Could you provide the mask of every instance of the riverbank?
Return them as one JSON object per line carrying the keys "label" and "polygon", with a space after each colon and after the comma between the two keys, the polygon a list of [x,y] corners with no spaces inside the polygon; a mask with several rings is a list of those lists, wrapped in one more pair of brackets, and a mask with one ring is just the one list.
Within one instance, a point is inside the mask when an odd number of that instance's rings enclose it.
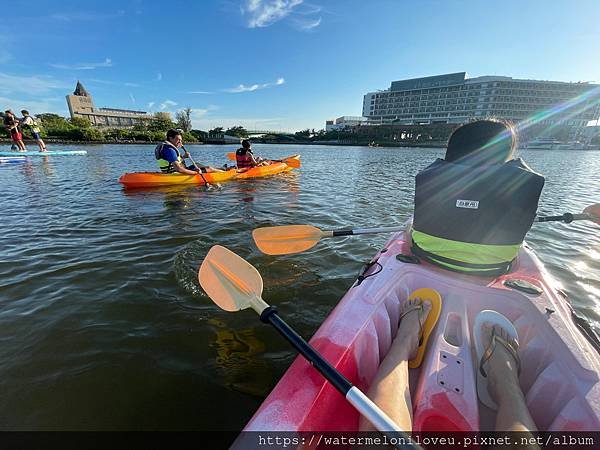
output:
{"label": "riverbank", "polygon": [[[381,147],[396,147],[442,148],[446,146],[447,142],[443,141],[404,142],[376,142],[373,146],[366,142],[346,141],[314,141],[306,140],[302,141],[296,140],[285,140],[253,139],[248,139],[253,143],[277,145],[301,145],[348,146],[360,146],[376,148]],[[120,140],[100,140],[96,141],[68,140],[52,138],[43,138],[47,144],[68,145],[157,145],[160,141]],[[234,144],[218,140],[208,140],[204,141],[186,141],[185,144],[204,145],[219,145],[230,146]],[[26,146],[37,146],[36,142],[31,139],[24,139]],[[0,144],[13,144],[10,138],[0,138]]]}

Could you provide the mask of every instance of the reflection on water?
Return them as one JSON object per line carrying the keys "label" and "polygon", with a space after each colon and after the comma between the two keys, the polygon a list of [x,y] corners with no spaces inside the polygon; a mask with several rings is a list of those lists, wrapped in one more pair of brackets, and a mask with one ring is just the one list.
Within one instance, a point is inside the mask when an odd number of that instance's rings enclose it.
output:
{"label": "reflection on water", "polygon": [[[275,257],[260,254],[250,235],[255,227],[289,224],[311,224],[323,229],[396,225],[404,222],[412,212],[414,175],[444,152],[436,149],[399,149],[348,147],[257,146],[256,153],[277,159],[299,152],[302,156],[302,169],[270,178],[223,183],[221,190],[194,186],[178,186],[125,192],[116,180],[125,172],[155,170],[153,146],[90,146],[87,157],[32,157],[25,164],[0,167],[0,183],[11,191],[3,199],[4,236],[0,251],[0,429],[240,429],[295,356],[294,350],[270,327],[261,324],[253,311],[226,313],[215,307],[198,286],[197,269],[212,244],[223,244],[253,264],[264,278],[264,300],[278,307],[281,314],[303,336],[310,337],[351,284],[361,268],[384,243],[388,236],[376,235],[325,239],[304,254]],[[527,237],[530,244],[568,294],[578,312],[600,326],[600,240],[597,226],[587,222],[536,224]],[[600,152],[525,152],[525,159],[532,168],[546,175],[547,181],[540,204],[540,213],[550,215],[581,211],[588,204],[600,202]],[[227,147],[197,146],[190,148],[196,158],[216,166],[226,161]]]}
{"label": "reflection on water", "polygon": [[272,371],[270,365],[260,356],[264,353],[265,345],[256,336],[253,328],[248,328],[237,330],[227,328],[227,324],[216,319],[212,319],[207,322],[214,328],[216,337],[210,346],[216,350],[216,374],[221,381],[222,385],[243,393],[264,397],[269,392],[263,380],[272,378]]}

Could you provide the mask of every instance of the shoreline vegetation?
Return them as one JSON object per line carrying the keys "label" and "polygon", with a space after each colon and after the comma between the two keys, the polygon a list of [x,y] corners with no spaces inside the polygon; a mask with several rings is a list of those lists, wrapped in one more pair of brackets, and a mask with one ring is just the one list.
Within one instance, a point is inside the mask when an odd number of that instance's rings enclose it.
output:
{"label": "shoreline vegetation", "polygon": [[[45,142],[59,144],[95,145],[106,144],[154,144],[164,141],[167,129],[182,128],[184,142],[191,144],[236,145],[235,139],[248,139],[255,143],[277,144],[326,145],[385,147],[444,147],[450,134],[459,124],[398,125],[359,126],[330,131],[309,129],[287,133],[275,132],[271,134],[251,135],[243,126],[236,126],[226,129],[219,127],[206,131],[192,129],[191,114],[192,110],[188,108],[177,112],[175,122],[169,113],[157,111],[149,122],[128,128],[94,128],[86,118],[68,119],[53,113],[38,114],[35,118],[41,129],[41,135]],[[24,140],[29,146],[34,142],[30,129],[21,126]],[[11,143],[10,134],[3,128],[0,132],[0,143]]]}
{"label": "shoreline vegetation", "polygon": [[[368,145],[371,143],[358,143],[342,141],[309,141],[311,140],[303,141],[297,140],[291,141],[248,138],[251,142],[256,143],[284,145],[320,145],[343,146],[384,147],[394,147],[403,148],[407,147],[424,148],[442,148],[446,146],[447,142],[433,142],[413,143],[403,142],[377,143],[377,145]],[[149,144],[155,145],[165,140],[99,140],[95,141],[83,140],[67,140],[61,139],[45,138],[45,143],[65,145],[105,145],[109,144],[130,145],[140,145]],[[213,145],[234,146],[238,144],[217,140],[209,140],[205,141],[185,141],[190,145]],[[8,145],[13,143],[10,138],[2,137],[0,140],[0,144],[6,144]],[[35,145],[35,141],[31,138],[24,137],[24,142],[28,145]]]}

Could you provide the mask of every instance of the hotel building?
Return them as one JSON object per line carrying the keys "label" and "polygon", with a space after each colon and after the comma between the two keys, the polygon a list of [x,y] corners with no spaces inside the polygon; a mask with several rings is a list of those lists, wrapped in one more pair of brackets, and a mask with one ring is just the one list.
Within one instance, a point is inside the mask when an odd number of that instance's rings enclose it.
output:
{"label": "hotel building", "polygon": [[66,98],[71,118],[85,118],[89,120],[92,126],[117,128],[131,127],[137,124],[141,124],[152,119],[152,116],[143,111],[128,110],[109,108],[95,108],[92,97],[78,80],[75,90],[72,95],[67,95]]}
{"label": "hotel building", "polygon": [[466,72],[448,74],[396,81],[392,82],[388,90],[367,93],[364,97],[362,115],[369,119],[369,123],[402,124],[464,123],[476,118],[493,117],[509,120],[515,123],[523,122],[532,124],[532,128],[539,132],[555,125],[567,126],[574,130],[583,128],[588,121],[597,119],[600,108],[600,85],[583,82],[575,83],[519,79],[503,76],[484,76],[468,79]]}

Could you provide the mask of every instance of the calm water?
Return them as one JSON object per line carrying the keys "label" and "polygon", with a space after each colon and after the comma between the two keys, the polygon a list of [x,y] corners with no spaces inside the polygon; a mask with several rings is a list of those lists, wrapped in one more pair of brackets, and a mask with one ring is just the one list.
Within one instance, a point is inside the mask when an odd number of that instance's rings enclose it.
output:
{"label": "calm water", "polygon": [[[196,270],[210,247],[219,242],[247,258],[263,274],[266,300],[278,306],[283,316],[305,336],[311,335],[351,284],[361,267],[386,240],[385,235],[324,240],[307,253],[278,258],[261,255],[251,240],[252,228],[268,225],[306,223],[326,229],[354,226],[368,227],[403,223],[411,213],[414,175],[444,152],[434,149],[373,149],[358,147],[256,146],[256,153],[275,158],[302,153],[303,169],[272,178],[223,184],[222,189],[207,191],[200,187],[124,192],[116,179],[126,171],[155,170],[151,146],[90,146],[87,156],[32,158],[26,164],[0,167],[0,185],[3,191],[2,223],[5,237],[0,244],[0,430],[135,430],[139,429],[240,430],[293,359],[289,346],[269,327],[261,325],[253,312],[227,313],[219,311],[199,289]],[[527,238],[553,275],[561,282],[579,312],[600,327],[600,228],[590,223],[579,222],[571,224],[536,224]],[[600,201],[600,152],[544,152],[522,154],[533,168],[548,176],[539,214],[578,212],[588,204]],[[196,160],[220,165],[232,147],[188,146]]]}

